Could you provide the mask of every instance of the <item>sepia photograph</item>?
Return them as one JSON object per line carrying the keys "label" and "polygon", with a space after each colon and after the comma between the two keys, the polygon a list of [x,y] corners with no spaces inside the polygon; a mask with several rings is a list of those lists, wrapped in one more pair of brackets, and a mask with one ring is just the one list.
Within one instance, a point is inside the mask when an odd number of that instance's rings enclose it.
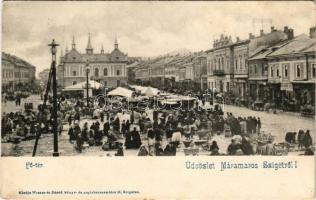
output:
{"label": "sepia photograph", "polygon": [[1,90],[1,157],[55,157],[82,156],[86,157],[189,156],[306,156],[313,160],[315,148],[315,121],[316,41],[315,4],[309,1],[291,2],[229,2],[176,2],[140,1],[136,2],[68,1],[4,1],[2,5]]}

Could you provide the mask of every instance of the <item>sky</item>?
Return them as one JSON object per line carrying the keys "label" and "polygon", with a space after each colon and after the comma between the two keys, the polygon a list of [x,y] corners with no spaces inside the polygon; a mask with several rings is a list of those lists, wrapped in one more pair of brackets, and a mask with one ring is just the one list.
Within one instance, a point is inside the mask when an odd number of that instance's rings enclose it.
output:
{"label": "sky", "polygon": [[308,34],[310,27],[315,26],[316,15],[314,3],[305,1],[295,2],[286,1],[274,2],[206,2],[202,1],[198,2],[159,2],[155,1],[138,2],[77,2],[71,1],[59,2],[36,2],[27,1],[23,2],[4,2],[2,8],[2,51],[21,57],[36,66],[37,74],[44,69],[49,68],[51,60],[50,50],[47,45],[54,39],[60,44],[58,55],[65,51],[66,45],[70,50],[73,36],[75,37],[76,46],[78,51],[83,53],[86,47],[89,33],[91,34],[91,41],[95,52],[99,52],[103,44],[105,52],[112,52],[115,38],[117,36],[120,50],[129,55],[144,57],[161,55],[175,50],[184,48],[194,52],[212,48],[213,40],[218,38],[222,33],[232,36],[234,41],[237,35],[242,39],[247,39],[249,33],[259,34],[261,27],[266,32],[270,31],[269,20],[276,29],[283,29],[284,25],[294,29],[294,34],[298,35],[303,33]]}

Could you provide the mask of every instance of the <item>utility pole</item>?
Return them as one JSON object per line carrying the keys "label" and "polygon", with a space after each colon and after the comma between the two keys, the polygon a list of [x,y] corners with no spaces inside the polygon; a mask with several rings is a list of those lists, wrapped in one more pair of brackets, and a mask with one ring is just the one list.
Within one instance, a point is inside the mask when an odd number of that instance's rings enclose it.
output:
{"label": "utility pole", "polygon": [[87,60],[86,63],[86,92],[87,104],[87,108],[89,108],[89,75],[90,69],[89,64],[89,60]]}
{"label": "utility pole", "polygon": [[53,39],[51,44],[47,45],[51,47],[52,59],[52,70],[53,88],[53,110],[52,114],[53,118],[53,131],[54,139],[53,148],[54,146],[53,155],[54,157],[58,157],[59,156],[58,147],[58,130],[57,132],[58,124],[58,120],[57,122],[58,117],[57,110],[58,110],[57,103],[57,88],[56,69],[56,55],[57,49],[56,47],[60,45],[56,44],[54,39]]}

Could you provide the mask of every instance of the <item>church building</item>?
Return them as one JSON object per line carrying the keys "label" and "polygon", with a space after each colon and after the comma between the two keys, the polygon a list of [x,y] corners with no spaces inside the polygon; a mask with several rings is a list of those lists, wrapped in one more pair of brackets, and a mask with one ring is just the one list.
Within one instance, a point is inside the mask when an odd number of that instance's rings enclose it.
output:
{"label": "church building", "polygon": [[106,87],[115,87],[126,84],[127,78],[126,65],[128,61],[128,56],[119,50],[118,45],[117,38],[115,38],[114,48],[111,53],[104,53],[103,44],[99,53],[94,52],[91,42],[90,34],[89,33],[88,41],[85,53],[80,53],[76,48],[76,44],[73,36],[72,47],[70,51],[66,48],[66,52],[64,56],[63,54],[60,59],[60,63],[57,70],[58,72],[58,84],[62,86],[63,88],[72,85],[82,82],[86,81],[88,73],[89,80],[94,80],[101,83]]}

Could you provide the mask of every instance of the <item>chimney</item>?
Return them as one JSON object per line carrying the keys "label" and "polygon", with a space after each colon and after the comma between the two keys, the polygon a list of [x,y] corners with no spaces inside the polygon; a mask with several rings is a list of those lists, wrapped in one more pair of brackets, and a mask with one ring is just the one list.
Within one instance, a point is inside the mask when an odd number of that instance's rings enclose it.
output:
{"label": "chimney", "polygon": [[251,33],[249,33],[249,39],[253,39],[254,37],[255,36]]}
{"label": "chimney", "polygon": [[294,38],[294,30],[292,28],[288,28],[288,26],[284,26],[284,32],[287,36],[287,37],[289,40]]}
{"label": "chimney", "polygon": [[271,32],[274,32],[275,30],[274,26],[271,26]]}
{"label": "chimney", "polygon": [[240,38],[238,37],[236,37],[236,42],[239,42],[240,40]]}
{"label": "chimney", "polygon": [[260,31],[260,36],[263,36],[264,33],[262,28]]}
{"label": "chimney", "polygon": [[310,38],[315,38],[316,36],[316,26],[312,27],[310,29],[310,35],[309,33]]}

